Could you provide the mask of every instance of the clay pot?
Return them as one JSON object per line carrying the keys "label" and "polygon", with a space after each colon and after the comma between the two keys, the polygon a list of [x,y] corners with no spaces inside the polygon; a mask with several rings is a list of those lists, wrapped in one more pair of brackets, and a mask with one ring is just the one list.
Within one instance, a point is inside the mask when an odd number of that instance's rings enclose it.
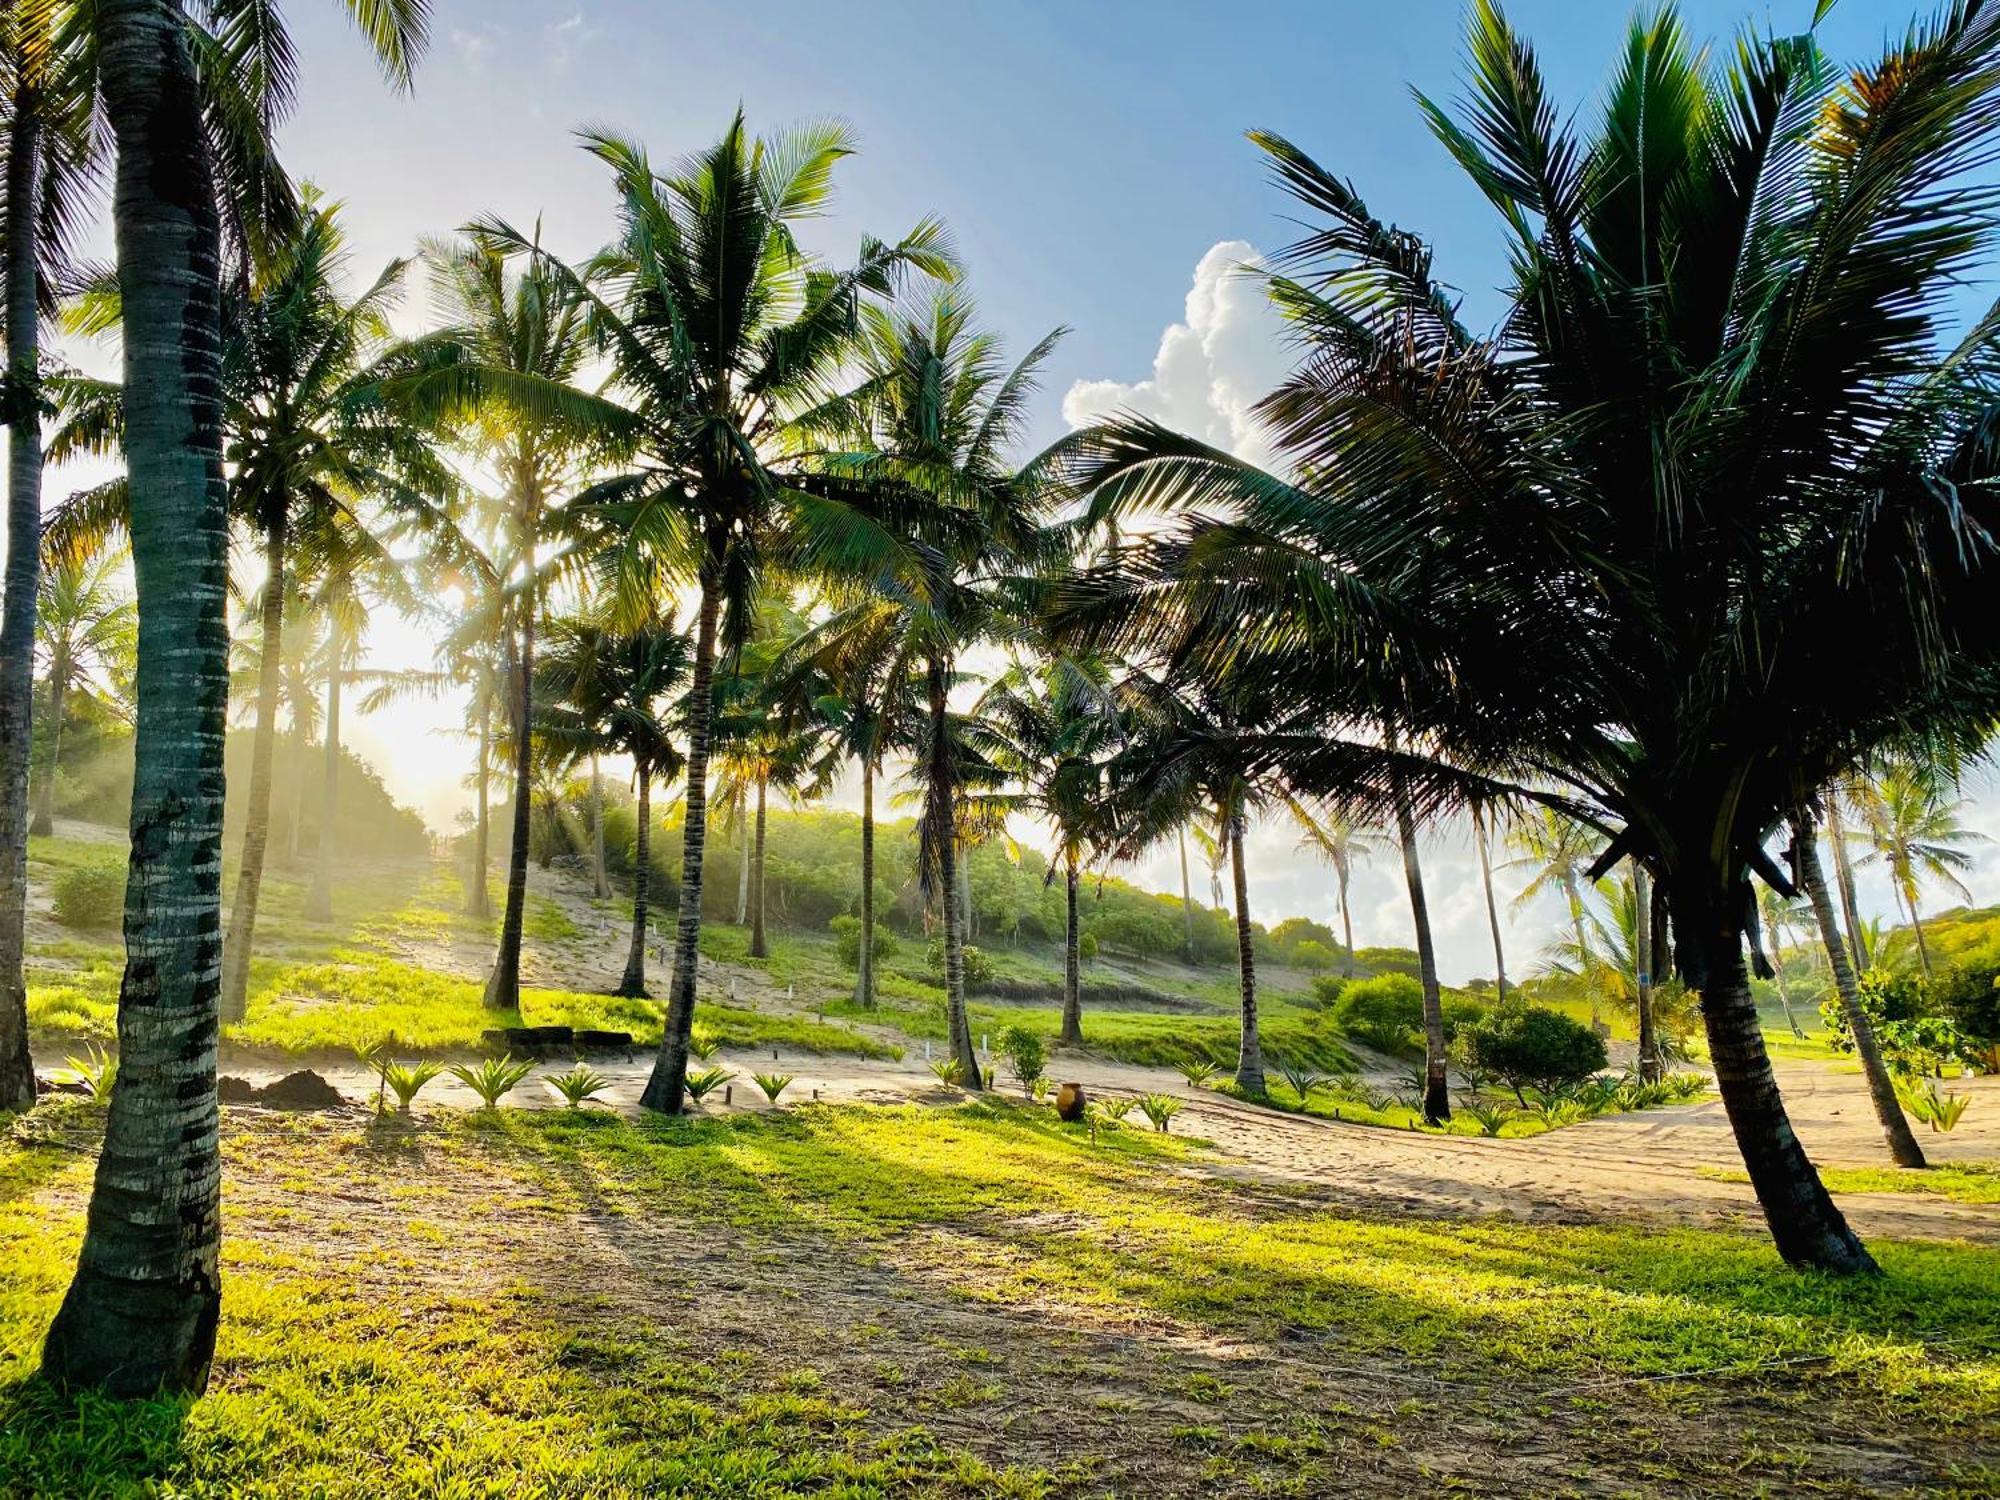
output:
{"label": "clay pot", "polygon": [[1055,1105],[1060,1118],[1068,1123],[1082,1119],[1088,1101],[1081,1083],[1066,1082],[1061,1084],[1056,1096]]}

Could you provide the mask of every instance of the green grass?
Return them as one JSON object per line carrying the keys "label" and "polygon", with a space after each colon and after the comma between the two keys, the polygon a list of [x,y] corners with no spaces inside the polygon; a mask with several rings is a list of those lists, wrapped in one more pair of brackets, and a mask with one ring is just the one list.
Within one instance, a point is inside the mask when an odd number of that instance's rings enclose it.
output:
{"label": "green grass", "polygon": [[[2000,1163],[1938,1163],[1920,1171],[1888,1167],[1854,1168],[1820,1168],[1820,1177],[1829,1191],[1838,1194],[1901,1193],[1931,1194],[1966,1204],[2000,1204]],[[1740,1170],[1706,1167],[1698,1168],[1699,1175],[1718,1181],[1748,1182],[1748,1174]]]}

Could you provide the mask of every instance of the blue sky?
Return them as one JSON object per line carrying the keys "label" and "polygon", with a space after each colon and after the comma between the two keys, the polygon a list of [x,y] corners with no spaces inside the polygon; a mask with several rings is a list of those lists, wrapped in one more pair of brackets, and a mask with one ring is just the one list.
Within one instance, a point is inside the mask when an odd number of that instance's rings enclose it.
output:
{"label": "blue sky", "polygon": [[[862,232],[895,237],[925,214],[943,215],[954,231],[985,319],[1019,350],[1057,324],[1074,330],[1051,362],[1032,437],[1039,445],[1090,411],[1131,403],[1254,452],[1243,409],[1282,372],[1285,355],[1252,288],[1228,268],[1292,235],[1244,129],[1275,128],[1353,182],[1380,216],[1426,234],[1476,325],[1494,316],[1505,255],[1492,215],[1422,126],[1410,88],[1448,101],[1458,94],[1464,12],[1459,0],[1211,6],[1180,0],[961,4],[892,0],[808,4],[801,0],[436,0],[434,45],[409,98],[385,89],[336,5],[290,0],[304,74],[299,109],[282,142],[291,169],[346,201],[358,275],[487,211],[524,225],[541,215],[547,242],[565,254],[587,255],[610,230],[606,174],[575,147],[575,127],[603,123],[644,141],[661,161],[712,140],[740,102],[756,129],[833,114],[855,127],[863,149],[840,173],[837,211],[806,238],[830,256],[849,255]],[[1508,13],[1537,44],[1556,96],[1588,115],[1632,15],[1623,4],[1515,0]],[[457,749],[412,755],[413,735],[447,733],[458,711],[440,704],[356,721],[350,736],[398,794],[443,826],[464,800]],[[1443,829],[1428,840],[1430,892],[1445,976],[1453,981],[1493,969],[1472,856],[1461,831]],[[1252,839],[1252,908],[1267,921],[1296,911],[1331,919],[1330,879],[1275,825]],[[1363,942],[1408,943],[1409,911],[1393,859],[1378,857],[1356,882],[1356,934]],[[1912,10],[1884,0],[1842,0],[1822,30],[1836,56],[1863,58],[1908,25]],[[1692,35],[1726,45],[1742,23],[1791,33],[1810,21],[1811,0],[1750,10],[1733,0],[1699,0],[1681,7]],[[1529,969],[1557,913],[1532,909],[1510,920],[1511,970]],[[373,642],[383,665],[416,664],[429,654],[421,637],[388,629]],[[1165,855],[1134,873],[1154,888],[1177,888],[1179,875]],[[1975,894],[2000,887],[2000,844],[1983,853]],[[1980,796],[1976,821],[2000,834],[2000,798]],[[1888,910],[1887,891],[1869,880],[1870,905]],[[53,476],[52,495],[81,482]]]}

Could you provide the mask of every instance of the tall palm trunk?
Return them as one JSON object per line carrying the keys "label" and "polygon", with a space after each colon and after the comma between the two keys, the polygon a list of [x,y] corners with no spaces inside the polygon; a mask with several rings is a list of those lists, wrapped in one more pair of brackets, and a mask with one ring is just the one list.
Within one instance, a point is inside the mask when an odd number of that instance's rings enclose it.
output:
{"label": "tall palm trunk", "polygon": [[594,750],[591,755],[591,826],[593,865],[593,894],[599,900],[609,898],[610,892],[606,862],[604,822],[604,804],[601,769],[598,753]]}
{"label": "tall palm trunk", "polygon": [[288,819],[284,865],[289,868],[296,868],[300,859],[307,753],[310,747],[303,732],[296,729],[290,738],[289,771],[291,802]]}
{"label": "tall palm trunk", "polygon": [[476,772],[476,815],[471,873],[467,883],[466,908],[469,915],[483,920],[490,914],[487,885],[489,868],[489,775],[491,748],[491,717],[492,695],[489,687],[482,681],[479,700],[478,762]]}
{"label": "tall palm trunk", "polygon": [[1177,829],[1177,835],[1180,869],[1183,888],[1183,960],[1191,966],[1195,959],[1193,907],[1186,842],[1186,831],[1184,825]]}
{"label": "tall palm trunk", "polygon": [[646,973],[646,942],[648,934],[650,884],[650,763],[642,758],[636,766],[637,798],[637,825],[635,837],[636,866],[634,879],[633,924],[626,966],[617,993],[622,998],[647,998]]}
{"label": "tall palm trunk", "polygon": [[9,450],[4,615],[0,615],[0,1112],[33,1105],[35,1085],[28,1044],[24,968],[27,833],[42,469],[39,388],[38,234],[41,163],[39,107],[21,58],[15,57],[17,87],[7,141],[6,310],[7,367],[5,405]]}
{"label": "tall palm trunk", "polygon": [[533,796],[532,751],[532,679],[535,624],[533,594],[524,597],[519,628],[519,647],[514,689],[515,771],[507,891],[497,954],[484,996],[488,1008],[517,1009]]}
{"label": "tall palm trunk", "polygon": [[1237,944],[1240,1008],[1239,1059],[1235,1075],[1236,1085],[1250,1096],[1261,1096],[1268,1092],[1262,1055],[1257,994],[1253,928],[1248,906],[1247,878],[1243,846],[1247,825],[1240,790],[1227,813],[1225,824],[1231,859]]}
{"label": "tall palm trunk", "polygon": [[1345,978],[1354,978],[1356,962],[1351,920],[1350,897],[1350,872],[1346,860],[1342,859],[1336,866],[1338,902],[1343,926],[1343,940],[1345,951],[1343,970]]}
{"label": "tall palm trunk", "polygon": [[70,669],[66,653],[58,651],[52,663],[49,686],[47,739],[48,751],[39,785],[35,791],[33,816],[29,831],[31,835],[47,837],[53,833],[55,798],[62,740],[63,720],[66,695],[65,684]]}
{"label": "tall palm trunk", "polygon": [[247,1007],[247,981],[269,834],[273,760],[280,689],[288,504],[281,498],[272,507],[266,522],[267,577],[262,605],[260,674],[250,782],[236,892],[223,949],[221,1012],[224,1022],[242,1019]]}
{"label": "tall palm trunk", "polygon": [[751,858],[751,934],[748,953],[751,958],[767,958],[765,861],[767,824],[767,780],[761,773],[756,780],[756,796],[754,842]]}
{"label": "tall palm trunk", "polygon": [[[1589,942],[1585,917],[1585,908],[1574,870],[1566,867],[1562,873],[1562,883],[1570,913],[1579,972],[1588,975],[1592,967],[1592,952]],[[1593,1031],[1602,1033],[1605,1029],[1602,1018],[1597,984],[1593,983],[1589,986],[1590,1004],[1590,1024]]]}
{"label": "tall palm trunk", "polygon": [[738,882],[735,917],[735,925],[743,926],[748,924],[751,869],[750,833],[747,794],[740,786],[733,798],[733,805],[730,810],[736,825],[739,845]]}
{"label": "tall palm trunk", "polygon": [[1421,982],[1426,1061],[1426,1077],[1422,1111],[1425,1122],[1436,1126],[1450,1120],[1445,1040],[1441,1006],[1441,993],[1412,811],[1399,775],[1395,787],[1397,827],[1415,930]]}
{"label": "tall palm trunk", "polygon": [[1933,972],[1925,936],[1919,912],[1918,897],[1914,881],[1905,882],[1903,895],[1909,916],[1922,974],[1928,977]]}
{"label": "tall palm trunk", "polygon": [[1508,992],[1502,931],[1493,887],[1485,812],[1475,805],[1472,815],[1486,908],[1496,962],[1496,990],[1499,1003],[1505,1004]]}
{"label": "tall palm trunk", "polygon": [[330,921],[332,917],[332,872],[337,824],[341,734],[342,643],[336,630],[331,641],[331,662],[328,678],[323,750],[322,793],[314,876],[303,910],[307,920]]}
{"label": "tall palm trunk", "polygon": [[1653,927],[1653,900],[1648,872],[1642,862],[1635,860],[1633,866],[1635,918],[1634,941],[1635,986],[1638,1026],[1638,1071],[1641,1082],[1657,1082],[1663,1072],[1655,1026],[1654,991],[1657,970],[1649,967],[1655,950]]}
{"label": "tall palm trunk", "polygon": [[674,956],[668,1004],[660,1051],[641,1099],[643,1107],[678,1115],[683,1107],[689,1040],[697,996],[703,865],[705,850],[708,763],[711,749],[713,708],[712,693],[719,601],[719,579],[713,570],[703,567],[698,627],[688,702],[688,751],[685,775],[683,853]]}
{"label": "tall palm trunk", "polygon": [[1826,814],[1829,839],[1831,845],[1844,922],[1854,968],[1857,974],[1868,971],[1873,957],[1868,951],[1860,918],[1855,881],[1844,828],[1839,810],[1837,794],[1829,794]]}
{"label": "tall palm trunk", "polygon": [[936,880],[934,895],[942,923],[945,958],[948,1036],[952,1054],[962,1068],[964,1085],[976,1089],[986,1087],[971,1034],[965,996],[963,908],[958,896],[957,794],[949,743],[948,697],[949,673],[942,656],[932,655],[926,661],[928,732],[925,823]]}
{"label": "tall palm trunk", "polygon": [[864,1008],[873,1008],[875,1001],[874,970],[874,875],[875,853],[874,798],[874,765],[871,757],[864,752],[862,766],[860,932],[857,959],[856,1003]]}
{"label": "tall palm trunk", "polygon": [[1851,966],[1818,855],[1815,831],[1810,820],[1796,815],[1790,820],[1799,875],[1808,897],[1833,971],[1835,986],[1868,1086],[1872,1102],[1894,1161],[1904,1168],[1924,1168],[1928,1164],[1903,1112],[1868,1015],[1861,1004],[1855,972]]}
{"label": "tall palm trunk", "polygon": [[227,522],[220,445],[219,227],[182,7],[159,0],[98,0],[104,108],[118,144],[114,215],[124,320],[123,384],[132,545],[138,596],[137,729],[124,931],[127,959],[118,1008],[118,1068],[75,1277],[45,1341],[43,1371],[61,1386],[102,1388],[118,1398],[203,1389],[212,1359],[219,1308],[220,1174],[216,1080],[225,715],[228,695]]}
{"label": "tall palm trunk", "polygon": [[1080,940],[1078,902],[1079,875],[1074,850],[1066,850],[1065,855],[1065,888],[1066,910],[1065,945],[1065,981],[1060,1041],[1062,1045],[1078,1046],[1082,1044],[1080,993]]}
{"label": "tall palm trunk", "polygon": [[1690,893],[1715,890],[1717,871],[1668,871],[1677,942],[1683,955],[1695,948],[1701,970],[1701,1010],[1714,1073],[1739,1149],[1778,1251],[1788,1263],[1839,1273],[1875,1272],[1877,1266],[1832,1201],[1793,1130],[1765,1046],[1745,964],[1740,900],[1702,900]]}

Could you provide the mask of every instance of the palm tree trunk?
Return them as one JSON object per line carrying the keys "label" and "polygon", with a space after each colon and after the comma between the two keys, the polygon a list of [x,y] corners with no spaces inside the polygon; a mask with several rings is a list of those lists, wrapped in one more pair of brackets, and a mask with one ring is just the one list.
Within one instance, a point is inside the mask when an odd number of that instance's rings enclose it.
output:
{"label": "palm tree trunk", "polygon": [[237,886],[223,951],[221,1014],[225,1023],[242,1019],[247,1007],[247,982],[269,833],[273,759],[280,688],[288,505],[282,497],[274,503],[266,523],[267,576],[262,607],[260,672],[251,771]]}
{"label": "palm tree trunk", "polygon": [[1654,984],[1659,970],[1650,967],[1654,953],[1653,902],[1649,874],[1642,862],[1633,861],[1635,920],[1634,949],[1636,1001],[1638,1016],[1638,1069],[1640,1080],[1648,1083],[1658,1081],[1663,1072],[1656,1031],[1654,1007]]}
{"label": "palm tree trunk", "polygon": [[1254,932],[1248,906],[1247,877],[1243,845],[1248,826],[1239,791],[1234,804],[1227,810],[1226,827],[1231,859],[1238,957],[1240,1009],[1239,1058],[1234,1083],[1247,1094],[1258,1098],[1268,1092],[1262,1054],[1254,950]]}
{"label": "palm tree trunk", "polygon": [[1913,883],[1904,893],[1922,973],[1926,978],[1932,974],[1932,968],[1918,907],[1918,898]]}
{"label": "palm tree trunk", "polygon": [[1855,972],[1864,974],[1870,966],[1873,957],[1867,949],[1859,913],[1854,876],[1836,792],[1829,792],[1827,799],[1827,824],[1846,932]]}
{"label": "palm tree trunk", "polygon": [[287,868],[296,868],[300,858],[307,753],[310,747],[303,733],[296,730],[290,737],[289,768],[291,803],[289,811],[284,863]]}
{"label": "palm tree trunk", "polygon": [[767,780],[761,773],[756,780],[756,798],[754,844],[751,857],[751,934],[748,953],[751,958],[768,958],[768,946],[765,922],[765,862],[767,819]]}
{"label": "palm tree trunk", "polygon": [[4,615],[0,615],[0,1111],[28,1108],[35,1100],[35,1083],[29,1050],[24,967],[29,782],[37,595],[39,584],[40,497],[43,465],[40,426],[38,277],[39,273],[40,109],[17,55],[14,71],[17,84],[7,145],[6,312],[7,363],[5,402],[9,455]]}
{"label": "palm tree trunk", "polygon": [[1496,989],[1498,1002],[1504,1004],[1508,993],[1502,932],[1493,887],[1485,817],[1483,811],[1475,805],[1472,814],[1485,901],[1496,961]]}
{"label": "palm tree trunk", "polygon": [[963,912],[958,897],[957,796],[948,737],[948,668],[941,655],[930,655],[925,663],[929,730],[927,747],[925,828],[932,847],[926,852],[934,860],[936,881],[934,895],[942,921],[945,955],[948,1037],[953,1056],[962,1067],[964,1085],[977,1090],[986,1086],[973,1043],[966,1003],[963,952]]}
{"label": "palm tree trunk", "polygon": [[49,688],[48,752],[39,786],[36,791],[34,811],[29,833],[33,836],[47,837],[53,834],[54,806],[61,747],[65,698],[65,682],[69,669],[66,656],[59,653],[52,664]]}
{"label": "palm tree trunk", "polygon": [[1354,976],[1356,963],[1351,921],[1349,894],[1350,874],[1344,859],[1336,868],[1338,901],[1343,927],[1343,940],[1345,948],[1344,977],[1351,980]]}
{"label": "palm tree trunk", "polygon": [[[1796,1018],[1791,1002],[1788,984],[1783,971],[1778,928],[1775,922],[1763,922],[1765,934],[1769,947],[1768,957],[1773,973],[1775,986],[1788,1027],[1794,1037],[1803,1038],[1806,1034]],[[1764,921],[1760,910],[1759,921]]]}
{"label": "palm tree trunk", "polygon": [[522,603],[515,689],[515,773],[507,893],[496,959],[485,993],[485,1005],[497,1009],[518,1009],[520,964],[524,919],[533,794],[532,749],[532,670],[536,611],[531,594]]}
{"label": "palm tree trunk", "polygon": [[871,757],[865,753],[862,757],[862,804],[860,834],[861,844],[860,939],[857,959],[856,1003],[864,1008],[873,1008],[875,1003],[874,970],[874,874],[875,852],[874,801],[874,767]]}
{"label": "palm tree trunk", "polygon": [[479,700],[478,761],[476,772],[476,816],[471,874],[467,884],[466,908],[469,915],[482,920],[489,915],[487,883],[489,864],[489,771],[491,748],[491,693],[482,683]]}
{"label": "palm tree trunk", "polygon": [[332,920],[332,872],[337,822],[341,737],[340,729],[342,670],[342,645],[336,628],[331,653],[323,742],[322,795],[313,881],[304,904],[305,918],[323,922]]}
{"label": "palm tree trunk", "polygon": [[734,795],[732,813],[737,827],[739,850],[738,884],[735,917],[735,926],[746,926],[749,919],[749,900],[751,873],[751,854],[747,791],[739,787]]}
{"label": "palm tree trunk", "polygon": [[1065,852],[1066,925],[1065,932],[1065,983],[1060,1044],[1079,1047],[1083,1041],[1080,1016],[1080,940],[1078,906],[1079,877],[1075,855],[1072,850]]}
{"label": "palm tree trunk", "polygon": [[1818,855],[1815,830],[1809,820],[1795,814],[1791,822],[1798,869],[1832,967],[1836,989],[1868,1085],[1871,1100],[1893,1159],[1900,1167],[1922,1169],[1928,1164],[1903,1112],[1869,1018],[1861,1003],[1856,975],[1850,964]]}
{"label": "palm tree trunk", "polygon": [[219,228],[182,7],[156,0],[98,0],[104,109],[118,143],[114,211],[124,323],[125,448],[131,485],[130,529],[138,595],[137,730],[124,932],[128,957],[118,1007],[119,1063],[75,1277],[45,1340],[43,1370],[58,1386],[101,1388],[115,1397],[151,1397],[163,1390],[200,1392],[209,1375],[220,1303],[220,1168],[216,1082],[225,714],[228,694],[227,523],[215,393],[220,385]]}
{"label": "palm tree trunk", "polygon": [[593,894],[600,900],[608,898],[610,893],[606,863],[604,825],[604,806],[601,769],[597,751],[591,752],[591,823],[593,862]]}
{"label": "palm tree trunk", "polygon": [[1426,1059],[1426,1078],[1422,1112],[1425,1122],[1436,1126],[1450,1120],[1445,1041],[1437,967],[1412,812],[1399,775],[1395,787],[1397,826],[1415,931],[1421,981]]}
{"label": "palm tree trunk", "polygon": [[1191,966],[1195,960],[1193,909],[1187,852],[1185,824],[1177,829],[1180,870],[1183,888],[1183,959]]}
{"label": "palm tree trunk", "polygon": [[697,999],[703,863],[705,851],[708,763],[711,749],[713,709],[712,692],[719,598],[719,578],[705,565],[702,576],[699,619],[688,703],[688,750],[685,774],[682,878],[679,889],[675,948],[668,1004],[660,1050],[641,1100],[642,1107],[677,1115],[683,1108],[689,1038]]}
{"label": "palm tree trunk", "polygon": [[[1592,954],[1589,943],[1585,918],[1585,908],[1573,869],[1565,868],[1562,874],[1562,882],[1570,912],[1578,961],[1579,972],[1587,976],[1591,969]],[[1589,986],[1590,1002],[1590,1024],[1594,1032],[1604,1033],[1597,985],[1593,983]]]}
{"label": "palm tree trunk", "polygon": [[1669,871],[1677,939],[1683,956],[1695,947],[1700,965],[1701,1010],[1714,1073],[1739,1149],[1778,1251],[1788,1263],[1839,1273],[1876,1272],[1877,1266],[1832,1201],[1793,1130],[1765,1046],[1745,964],[1740,901],[1730,900],[1701,904],[1689,892],[1716,889],[1717,871]]}
{"label": "palm tree trunk", "polygon": [[648,934],[650,882],[650,763],[642,759],[637,763],[637,818],[632,933],[625,970],[616,994],[629,998],[648,997],[646,982],[646,942]]}

